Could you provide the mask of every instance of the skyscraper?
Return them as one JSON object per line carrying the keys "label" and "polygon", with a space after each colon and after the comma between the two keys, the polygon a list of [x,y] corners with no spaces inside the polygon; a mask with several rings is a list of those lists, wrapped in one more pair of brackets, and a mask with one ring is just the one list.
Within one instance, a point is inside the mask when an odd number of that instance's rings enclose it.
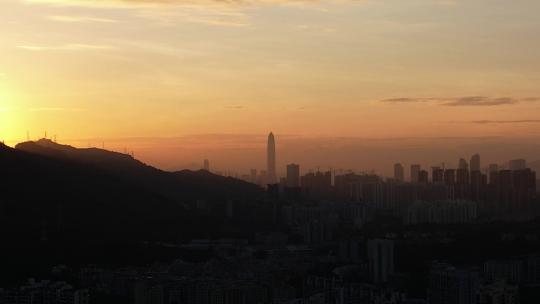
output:
{"label": "skyscraper", "polygon": [[458,169],[465,170],[469,171],[469,167],[467,161],[464,159],[462,157],[459,161]]}
{"label": "skyscraper", "polygon": [[380,239],[373,240],[368,240],[368,256],[370,277],[373,283],[381,283],[388,282],[391,276],[394,272],[394,244],[392,240]]}
{"label": "skyscraper", "polygon": [[404,180],[404,169],[402,164],[400,163],[396,163],[394,166],[394,179],[400,182],[403,182]]}
{"label": "skyscraper", "polygon": [[413,182],[414,183],[419,181],[419,173],[421,169],[421,166],[418,164],[413,164],[412,166],[411,164],[411,169],[410,173],[411,177],[411,182]]}
{"label": "skyscraper", "polygon": [[287,164],[287,169],[286,186],[292,188],[296,188],[300,187],[300,166],[297,164],[289,164],[288,166]]}
{"label": "skyscraper", "polygon": [[267,150],[267,183],[269,184],[273,184],[277,183],[276,166],[276,160],[275,139],[273,133],[271,132],[268,137]]}
{"label": "skyscraper", "polygon": [[432,167],[432,182],[435,183],[443,183],[444,181],[444,169],[442,169],[439,167]]}
{"label": "skyscraper", "polygon": [[474,304],[478,303],[477,293],[478,294],[480,282],[479,274],[475,271],[471,271],[466,269],[458,269],[446,264],[434,264],[429,274],[428,283],[428,300],[430,304]]}
{"label": "skyscraper", "polygon": [[454,169],[448,169],[444,171],[444,180],[447,185],[451,185],[455,184],[456,180],[456,170]]}
{"label": "skyscraper", "polygon": [[424,170],[420,170],[419,173],[418,178],[418,182],[420,183],[427,184],[429,179],[429,176],[428,171]]}
{"label": "skyscraper", "polygon": [[209,161],[210,160],[206,159],[204,161],[204,170],[206,171],[210,171],[210,166]]}
{"label": "skyscraper", "polygon": [[473,155],[470,161],[470,170],[473,171],[479,171],[481,170],[480,155],[478,154],[474,154],[476,155]]}
{"label": "skyscraper", "polygon": [[526,161],[527,160],[521,159],[517,159],[509,161],[509,169],[513,171],[518,170],[523,170],[527,168]]}
{"label": "skyscraper", "polygon": [[495,185],[497,182],[498,173],[499,169],[497,164],[490,164],[489,167],[488,172],[489,170],[489,183],[493,185]]}

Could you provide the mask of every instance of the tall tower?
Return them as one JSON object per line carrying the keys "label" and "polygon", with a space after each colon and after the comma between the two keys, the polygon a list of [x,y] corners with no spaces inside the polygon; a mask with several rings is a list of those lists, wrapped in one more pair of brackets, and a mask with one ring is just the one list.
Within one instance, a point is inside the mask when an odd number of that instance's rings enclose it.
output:
{"label": "tall tower", "polygon": [[203,167],[204,165],[204,170],[206,171],[210,171],[210,164],[208,159],[206,159],[205,158],[204,163]]}
{"label": "tall tower", "polygon": [[269,184],[273,184],[277,183],[276,168],[276,160],[275,139],[273,133],[271,132],[268,137],[267,150],[267,183]]}

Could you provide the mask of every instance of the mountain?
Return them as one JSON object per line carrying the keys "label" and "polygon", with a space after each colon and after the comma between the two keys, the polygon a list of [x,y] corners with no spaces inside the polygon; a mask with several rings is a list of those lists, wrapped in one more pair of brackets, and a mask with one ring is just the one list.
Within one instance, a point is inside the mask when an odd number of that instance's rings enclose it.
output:
{"label": "mountain", "polygon": [[191,207],[196,200],[205,200],[210,203],[222,204],[228,199],[250,204],[263,193],[259,187],[235,179],[222,177],[203,171],[165,172],[144,164],[128,155],[97,149],[80,149],[54,143],[48,140],[18,144],[15,150],[0,143],[0,237],[5,250],[0,250],[0,267],[5,275],[0,277],[0,283],[7,278],[24,278],[39,271],[46,273],[53,265],[67,263],[75,265],[89,263],[122,265],[126,263],[142,263],[163,258],[178,258],[178,250],[164,252],[162,246],[157,250],[149,245],[158,242],[171,242],[218,235],[227,227],[243,232],[252,230],[243,226],[235,225],[220,215],[200,213]]}
{"label": "mountain", "polygon": [[180,202],[192,202],[196,200],[222,200],[251,199],[260,195],[262,191],[261,187],[232,178],[219,176],[203,170],[197,171],[184,170],[177,172],[166,172],[147,165],[135,159],[129,155],[95,148],[81,149],[59,144],[47,139],[42,139],[35,142],[26,142],[17,145],[15,149],[57,159],[68,160],[97,167],[120,178],[152,190],[170,199]]}
{"label": "mountain", "polygon": [[45,155],[36,154],[0,146],[0,172],[2,179],[0,198],[0,222],[10,233],[6,237],[15,239],[34,240],[47,237],[39,234],[60,230],[82,237],[95,238],[105,237],[116,238],[145,238],[160,230],[157,225],[176,220],[185,214],[185,209],[178,203],[152,190],[132,183],[97,167],[67,159],[61,159]]}
{"label": "mountain", "polygon": [[15,149],[0,145],[0,172],[3,181],[0,185],[0,232],[13,231],[5,236],[17,240],[36,240],[43,237],[39,233],[51,232],[64,237],[91,239],[121,239],[125,240],[176,239],[182,233],[184,237],[215,228],[205,226],[201,215],[194,211],[195,202],[201,200],[211,203],[222,204],[228,200],[251,203],[263,193],[258,186],[234,179],[215,175],[205,171],[166,172],[147,165],[128,155],[99,149],[80,149],[43,139],[36,142],[20,143]]}

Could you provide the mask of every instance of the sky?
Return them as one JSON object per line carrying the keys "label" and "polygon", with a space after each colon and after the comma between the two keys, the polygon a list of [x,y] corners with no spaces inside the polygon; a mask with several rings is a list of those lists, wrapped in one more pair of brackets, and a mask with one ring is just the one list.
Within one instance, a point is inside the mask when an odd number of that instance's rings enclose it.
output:
{"label": "sky", "polygon": [[264,168],[264,147],[267,132],[274,131],[278,140],[278,164],[282,167],[288,162],[300,162],[305,170],[316,168],[337,168],[378,171],[386,174],[394,162],[420,162],[428,166],[438,162],[457,162],[456,158],[482,151],[485,161],[500,162],[519,157],[540,160],[540,17],[540,2],[535,0],[325,0],[1,0],[0,5],[0,138],[11,145],[30,138],[57,135],[59,141],[81,147],[100,146],[119,151],[132,150],[144,161],[166,169],[194,166],[209,157],[216,169],[244,171],[252,167]]}

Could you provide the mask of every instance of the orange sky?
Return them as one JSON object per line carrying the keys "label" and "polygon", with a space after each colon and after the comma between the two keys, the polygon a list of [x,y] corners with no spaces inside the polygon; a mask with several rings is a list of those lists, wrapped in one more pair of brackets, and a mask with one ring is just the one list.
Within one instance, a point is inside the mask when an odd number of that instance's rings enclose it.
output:
{"label": "orange sky", "polygon": [[[28,130],[34,138],[47,131],[65,142],[80,146],[97,145],[104,140],[119,151],[125,146],[138,150],[146,160],[166,168],[180,167],[217,152],[220,167],[238,166],[233,150],[245,148],[237,141],[210,140],[193,148],[190,143],[177,141],[198,134],[225,134],[229,136],[264,136],[271,130],[277,134],[307,138],[313,148],[341,137],[366,139],[468,137],[471,143],[478,137],[521,138],[520,145],[529,147],[540,134],[540,39],[539,1],[530,0],[514,2],[499,0],[452,1],[448,0],[373,1],[349,0],[258,0],[225,2],[214,0],[121,1],[107,0],[5,0],[0,3],[0,138],[11,144],[25,139]],[[369,157],[356,161],[353,156],[344,154],[342,167],[369,168]],[[322,164],[320,159],[305,160],[312,166],[338,166],[339,159]],[[396,155],[383,160],[385,164],[370,166],[379,170]],[[485,155],[496,160],[514,155]],[[292,147],[282,153],[293,157],[296,150]],[[400,141],[392,141],[391,148],[400,149]],[[263,165],[254,160],[246,167]],[[534,158],[536,147],[527,152]],[[151,138],[143,143],[135,138]]]}

